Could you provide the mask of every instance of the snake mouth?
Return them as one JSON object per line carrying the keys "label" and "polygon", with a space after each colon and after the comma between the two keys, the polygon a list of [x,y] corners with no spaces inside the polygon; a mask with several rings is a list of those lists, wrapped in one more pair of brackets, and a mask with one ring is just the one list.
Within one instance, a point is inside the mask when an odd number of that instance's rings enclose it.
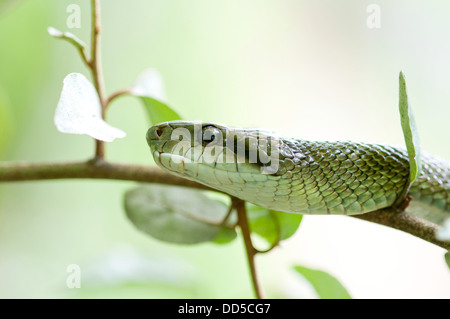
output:
{"label": "snake mouth", "polygon": [[154,151],[153,154],[154,159],[157,165],[170,171],[174,173],[186,175],[182,173],[185,171],[185,164],[186,158],[182,156],[164,152]]}

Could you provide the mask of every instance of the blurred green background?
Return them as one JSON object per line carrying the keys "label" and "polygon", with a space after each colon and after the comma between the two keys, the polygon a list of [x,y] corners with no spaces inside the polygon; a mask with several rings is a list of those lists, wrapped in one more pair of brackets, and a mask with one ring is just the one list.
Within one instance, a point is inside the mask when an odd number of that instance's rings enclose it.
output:
{"label": "blurred green background", "polygon": [[[102,0],[104,76],[108,93],[131,86],[138,74],[148,67],[156,68],[163,75],[169,100],[186,119],[210,121],[245,127],[262,127],[305,139],[349,140],[402,144],[403,140],[397,108],[398,96],[398,74],[401,69],[406,76],[410,102],[414,110],[423,149],[450,160],[450,117],[450,26],[448,1],[376,1],[381,9],[381,29],[367,28],[367,6],[374,1],[228,0],[138,0],[130,1]],[[240,240],[225,246],[210,244],[185,247],[158,242],[137,231],[126,218],[122,206],[122,194],[135,185],[131,182],[68,180],[0,184],[0,298],[155,297],[229,298],[252,297],[243,245]],[[90,137],[60,134],[52,123],[64,76],[74,71],[90,75],[72,46],[47,35],[47,26],[74,33],[88,44],[90,33],[90,9],[88,1],[48,0],[0,1],[0,156],[3,161],[50,161],[83,160],[93,155],[94,144]],[[327,271],[337,277],[355,298],[450,298],[450,273],[443,260],[443,250],[406,234],[351,218],[336,216],[306,216],[298,233],[279,248],[257,259],[263,284],[269,297],[316,298],[313,288],[291,270],[295,263]],[[144,136],[148,126],[143,108],[136,99],[125,97],[114,102],[108,115],[109,123],[127,132],[127,137],[107,145],[108,160],[151,165],[152,161]],[[66,284],[67,265],[79,264],[82,274],[81,289],[69,289]],[[81,9],[81,28],[67,28],[67,6],[78,3]]]}

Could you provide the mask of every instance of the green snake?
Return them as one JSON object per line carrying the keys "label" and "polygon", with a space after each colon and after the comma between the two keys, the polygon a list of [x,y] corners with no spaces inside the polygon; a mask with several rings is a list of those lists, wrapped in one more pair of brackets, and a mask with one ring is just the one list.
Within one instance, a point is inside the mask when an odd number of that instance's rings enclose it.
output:
{"label": "green snake", "polygon": [[[407,151],[401,148],[385,145],[348,142],[317,142],[283,137],[273,133],[255,129],[232,128],[214,123],[204,123],[185,121],[173,121],[154,125],[147,132],[147,141],[151,149],[154,160],[163,169],[173,174],[205,185],[262,207],[291,213],[310,214],[334,214],[357,215],[392,206],[400,196],[404,195],[405,188],[409,185],[409,163]],[[410,187],[408,194],[414,198],[408,209],[420,217],[438,224],[450,216],[450,164],[430,154],[422,153],[421,158],[422,165],[420,174]]]}

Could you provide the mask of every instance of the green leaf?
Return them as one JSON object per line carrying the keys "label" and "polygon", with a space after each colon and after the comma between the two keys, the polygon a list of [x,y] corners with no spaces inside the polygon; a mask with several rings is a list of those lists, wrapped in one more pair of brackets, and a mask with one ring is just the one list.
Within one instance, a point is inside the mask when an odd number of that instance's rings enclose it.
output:
{"label": "green leaf", "polygon": [[142,96],[138,96],[143,103],[151,125],[153,125],[164,122],[168,121],[181,120],[181,116],[175,111],[166,104],[160,101],[150,97]]}
{"label": "green leaf", "polygon": [[404,136],[406,147],[408,152],[410,168],[410,184],[416,179],[419,174],[421,168],[420,157],[420,143],[418,134],[412,110],[409,105],[407,93],[406,88],[406,84],[404,76],[402,72],[400,72],[399,79],[399,107],[401,120],[401,124]]}
{"label": "green leaf", "polygon": [[167,121],[182,120],[181,116],[166,103],[166,99],[162,77],[155,69],[147,69],[141,73],[132,88],[130,93],[140,98],[143,103],[151,124],[152,125]]}
{"label": "green leaf", "polygon": [[217,244],[227,244],[234,240],[237,236],[237,234],[234,228],[225,227],[221,227],[221,228],[216,238],[214,238],[213,242]]}
{"label": "green leaf", "polygon": [[90,81],[80,73],[71,73],[65,77],[62,90],[54,116],[54,122],[58,130],[63,133],[74,134],[83,134],[88,135],[98,140],[110,142],[117,138],[122,138],[126,136],[125,132],[106,123],[102,118],[100,101],[96,90]]}
{"label": "green leaf", "polygon": [[298,214],[293,214],[271,210],[258,206],[250,204],[248,207],[248,215],[251,232],[258,235],[264,239],[270,244],[274,244],[278,240],[284,240],[292,236],[297,231],[302,219],[302,215]]}
{"label": "green leaf", "polygon": [[287,213],[279,211],[272,211],[272,212],[276,219],[278,219],[278,223],[280,226],[280,240],[285,240],[294,235],[298,228],[299,228],[303,215],[299,214],[295,214]]}
{"label": "green leaf", "polygon": [[445,260],[449,269],[450,269],[450,251],[447,251],[445,255]]}
{"label": "green leaf", "polygon": [[248,216],[250,228],[252,234],[256,234],[267,241],[270,245],[276,242],[278,237],[278,232],[276,222],[272,217],[269,210],[265,208],[258,206],[253,205],[249,205],[248,212]]}
{"label": "green leaf", "polygon": [[305,267],[301,266],[295,266],[294,270],[303,276],[314,288],[318,295],[322,299],[351,299],[351,297],[344,286],[334,277],[326,272]]}
{"label": "green leaf", "polygon": [[220,224],[226,215],[228,211],[227,207],[221,203],[211,199],[204,195],[202,191],[181,187],[158,185],[147,185],[138,187],[129,191],[125,195],[125,210],[128,217],[135,226],[140,230],[157,239],[168,242],[183,244],[193,244],[210,241],[223,242],[230,241],[232,236],[228,231],[225,235]]}

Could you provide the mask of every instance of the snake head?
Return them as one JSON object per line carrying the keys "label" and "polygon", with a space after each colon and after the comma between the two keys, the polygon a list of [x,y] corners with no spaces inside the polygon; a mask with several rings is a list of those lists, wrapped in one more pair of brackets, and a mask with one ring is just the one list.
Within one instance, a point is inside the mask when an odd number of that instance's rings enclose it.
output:
{"label": "snake head", "polygon": [[159,123],[148,130],[146,137],[156,163],[161,167],[173,174],[211,186],[231,184],[243,185],[249,182],[257,180],[267,180],[265,175],[278,176],[286,172],[285,159],[293,156],[282,140],[267,132],[255,129],[237,129],[214,123],[178,121]]}

